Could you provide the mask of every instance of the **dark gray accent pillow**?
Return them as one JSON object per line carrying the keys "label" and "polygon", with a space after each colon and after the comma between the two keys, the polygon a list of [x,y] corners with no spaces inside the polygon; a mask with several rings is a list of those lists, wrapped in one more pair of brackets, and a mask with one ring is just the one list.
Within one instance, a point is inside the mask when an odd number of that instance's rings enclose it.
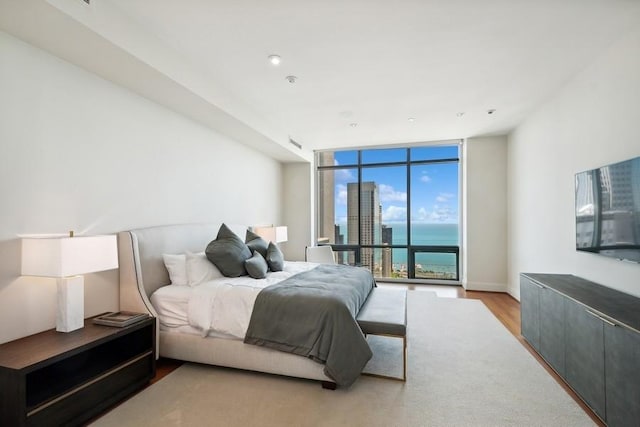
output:
{"label": "dark gray accent pillow", "polygon": [[280,249],[279,249],[277,245],[272,242],[270,242],[268,246],[266,260],[271,271],[282,271],[284,267],[284,256]]}
{"label": "dark gray accent pillow", "polygon": [[268,270],[268,265],[264,257],[257,250],[253,252],[253,256],[245,261],[245,267],[248,273],[252,278],[256,279],[260,279],[265,278]]}
{"label": "dark gray accent pillow", "polygon": [[252,252],[258,251],[263,258],[267,257],[268,242],[258,235],[247,229],[246,233],[245,244],[250,248]]}
{"label": "dark gray accent pillow", "polygon": [[221,225],[216,239],[209,243],[205,251],[207,258],[227,277],[237,277],[247,275],[245,265],[245,261],[253,256],[251,251],[243,241],[224,224]]}

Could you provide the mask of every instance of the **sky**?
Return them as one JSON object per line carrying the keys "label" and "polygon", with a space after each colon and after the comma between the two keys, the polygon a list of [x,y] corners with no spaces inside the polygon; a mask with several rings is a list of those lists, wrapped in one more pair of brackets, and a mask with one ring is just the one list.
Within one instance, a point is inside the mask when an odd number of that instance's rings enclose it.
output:
{"label": "sky", "polygon": [[[449,224],[459,222],[458,162],[411,166],[411,223],[421,223]],[[373,181],[378,184],[379,195],[382,206],[382,220],[384,224],[407,223],[407,187],[406,166],[367,167],[362,168],[362,182]],[[336,224],[346,224],[347,206],[347,183],[357,182],[357,167],[335,171],[335,201]],[[458,158],[458,146],[439,146],[411,148],[411,160],[426,160],[446,158]],[[362,165],[406,160],[406,149],[362,150]],[[335,165],[357,165],[357,151],[335,152]]]}

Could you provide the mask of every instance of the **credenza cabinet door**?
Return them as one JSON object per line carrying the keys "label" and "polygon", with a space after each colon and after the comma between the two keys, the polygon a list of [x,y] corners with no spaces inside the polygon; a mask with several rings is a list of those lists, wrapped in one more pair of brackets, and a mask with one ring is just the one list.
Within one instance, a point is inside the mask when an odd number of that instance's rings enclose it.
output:
{"label": "credenza cabinet door", "polygon": [[606,356],[605,370],[606,374],[606,419],[608,427],[629,426],[640,426],[640,333],[634,331],[625,327],[605,324],[604,329]]}
{"label": "credenza cabinet door", "polygon": [[564,306],[566,298],[549,288],[543,287],[539,293],[539,311],[540,333],[540,353],[545,360],[549,363],[558,374],[564,377],[565,373],[565,311]]}
{"label": "credenza cabinet door", "polygon": [[567,299],[565,303],[566,342],[565,378],[568,383],[596,413],[600,418],[605,419],[604,331],[604,322],[590,312],[586,307]]}
{"label": "credenza cabinet door", "polygon": [[533,348],[539,351],[540,347],[540,321],[539,314],[540,304],[539,295],[542,287],[525,277],[521,276],[520,283],[521,315],[521,334]]}

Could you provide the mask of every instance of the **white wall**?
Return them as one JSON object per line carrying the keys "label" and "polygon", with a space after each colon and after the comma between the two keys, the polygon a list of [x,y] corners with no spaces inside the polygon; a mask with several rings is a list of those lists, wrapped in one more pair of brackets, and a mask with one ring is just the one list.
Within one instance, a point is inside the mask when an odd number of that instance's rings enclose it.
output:
{"label": "white wall", "polygon": [[507,137],[498,137],[472,138],[465,141],[463,156],[463,189],[465,208],[463,212],[463,285],[466,289],[505,292],[507,288],[507,185],[506,179],[507,169]]}
{"label": "white wall", "polygon": [[314,197],[313,180],[313,165],[309,163],[288,163],[283,166],[283,211],[284,224],[288,226],[288,242],[282,244],[284,254],[286,259],[294,261],[305,261],[305,247],[311,245],[313,241],[314,208],[312,202]]}
{"label": "white wall", "polygon": [[640,297],[640,265],[623,262],[597,255],[575,251],[574,197],[574,175],[578,172],[640,155],[640,29],[636,29],[633,33],[626,35],[590,66],[568,83],[566,87],[515,130],[509,137],[508,168],[509,220],[509,292],[519,299],[519,272],[560,273],[573,274]]}
{"label": "white wall", "polygon": [[[282,167],[280,163],[158,105],[4,33],[0,34],[0,201],[0,343],[55,326],[55,280],[20,277],[20,235],[36,233],[64,233],[72,229],[78,234],[112,233],[136,227],[185,222],[227,222],[253,224],[280,223],[282,219]],[[85,276],[85,316],[118,309],[118,271],[109,271]]]}

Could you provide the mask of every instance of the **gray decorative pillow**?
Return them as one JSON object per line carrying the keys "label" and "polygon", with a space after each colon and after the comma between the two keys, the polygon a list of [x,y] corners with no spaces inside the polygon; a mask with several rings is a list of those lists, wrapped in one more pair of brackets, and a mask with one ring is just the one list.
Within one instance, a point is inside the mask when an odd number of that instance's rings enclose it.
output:
{"label": "gray decorative pillow", "polygon": [[258,251],[263,258],[267,257],[268,242],[258,235],[247,229],[246,233],[245,244],[250,248],[252,252]]}
{"label": "gray decorative pillow", "polygon": [[252,256],[251,251],[243,241],[224,224],[221,225],[216,239],[209,243],[205,251],[207,257],[226,277],[237,277],[247,275],[244,262]]}
{"label": "gray decorative pillow", "polygon": [[252,257],[245,261],[245,267],[248,273],[252,278],[256,279],[260,279],[265,278],[268,270],[268,266],[266,261],[264,257],[256,250],[254,252]]}
{"label": "gray decorative pillow", "polygon": [[282,271],[284,267],[284,256],[280,249],[279,249],[277,245],[272,242],[270,242],[268,246],[266,260],[271,271]]}

